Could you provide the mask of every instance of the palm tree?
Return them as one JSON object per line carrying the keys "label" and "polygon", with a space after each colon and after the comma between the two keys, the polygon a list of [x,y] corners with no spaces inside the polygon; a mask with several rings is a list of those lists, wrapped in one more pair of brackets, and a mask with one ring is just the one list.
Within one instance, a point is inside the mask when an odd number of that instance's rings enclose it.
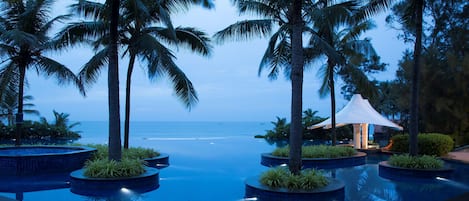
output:
{"label": "palm tree", "polygon": [[62,64],[50,58],[43,55],[43,53],[54,49],[48,34],[54,23],[67,18],[64,14],[49,20],[49,10],[54,1],[52,0],[29,0],[29,1],[15,0],[11,1],[4,1],[2,6],[5,8],[0,17],[0,55],[5,58],[2,64],[2,71],[4,75],[1,80],[0,86],[8,86],[4,83],[13,82],[18,82],[18,108],[16,118],[16,128],[17,132],[15,145],[20,145],[21,135],[21,130],[23,122],[23,102],[26,71],[33,67],[37,72],[42,73],[46,76],[55,76],[61,85],[62,84],[73,82],[84,96],[84,89],[79,80],[72,71],[67,68]]}
{"label": "palm tree", "polygon": [[[4,94],[4,97],[1,98],[0,108],[1,114],[0,112],[0,117],[8,119],[7,120],[7,125],[11,127],[14,123],[14,112],[17,111],[18,107],[18,95],[16,94]],[[39,111],[32,109],[28,109],[26,108],[31,108],[35,106],[33,103],[29,103],[25,101],[31,101],[34,99],[33,96],[27,95],[26,94],[23,98],[24,103],[23,104],[23,113],[25,114],[36,115],[40,115]]]}
{"label": "palm tree", "polygon": [[69,118],[70,114],[66,113],[60,113],[54,110],[53,109],[54,119],[54,123],[50,125],[45,117],[41,117],[40,120],[41,123],[48,126],[52,126],[59,129],[66,131],[69,131],[74,127],[81,124],[79,122],[75,122],[70,124],[70,122]]}
{"label": "palm tree", "polygon": [[[320,69],[320,73],[323,80],[319,93],[322,98],[330,93],[331,105],[331,121],[332,125],[331,129],[332,141],[332,145],[336,145],[336,124],[335,113],[336,109],[335,98],[335,76],[339,74],[348,80],[355,82],[361,90],[368,89],[369,95],[377,93],[371,90],[375,86],[368,79],[365,73],[361,68],[365,65],[383,67],[376,58],[379,58],[376,53],[369,39],[359,39],[360,35],[369,30],[375,27],[371,21],[367,20],[359,22],[354,22],[353,14],[358,11],[355,5],[348,5],[343,7],[343,12],[330,13],[327,9],[320,10],[312,16],[312,20],[320,23],[314,23],[313,29],[317,31],[319,37],[328,42],[329,44],[340,57],[336,58],[327,56],[327,64]],[[315,47],[315,38],[311,38],[310,45]],[[344,19],[347,21],[340,20],[336,20],[336,18]],[[343,24],[347,24],[346,28]]]}
{"label": "palm tree", "polygon": [[[309,23],[314,23],[305,18],[306,14],[323,8],[327,5],[329,1],[304,1],[294,0],[293,2],[289,1],[276,0],[272,1],[264,0],[232,0],[235,5],[241,14],[253,14],[262,17],[262,19],[256,19],[239,21],[216,33],[214,37],[220,42],[231,39],[242,40],[249,39],[255,37],[266,37],[270,35],[270,39],[268,46],[260,64],[259,75],[263,69],[268,69],[270,79],[276,79],[282,68],[284,72],[292,81],[292,102],[290,146],[291,149],[289,167],[291,172],[298,173],[301,166],[301,147],[302,141],[301,136],[302,128],[301,124],[303,68],[304,64],[324,53],[328,56],[338,58],[340,57],[330,46],[327,41],[323,40],[317,35],[316,31],[308,27]],[[372,0],[362,8],[365,8],[359,12],[360,17],[366,17],[379,11],[384,7],[388,6],[389,0]],[[302,39],[304,33],[316,39],[316,45],[315,49],[310,48],[305,50],[302,46]],[[272,29],[276,26],[278,27],[277,31],[271,35]],[[348,4],[356,4],[354,0]],[[334,14],[334,9],[329,11]],[[339,6],[335,9],[342,9]]]}
{"label": "palm tree", "polygon": [[[154,79],[160,76],[166,75],[170,77],[176,94],[189,110],[197,101],[197,94],[191,82],[178,66],[174,62],[175,57],[173,53],[166,45],[189,47],[194,52],[206,56],[210,55],[211,49],[208,38],[206,34],[194,28],[178,27],[174,29],[169,14],[182,8],[186,9],[192,4],[201,2],[197,1],[192,1],[164,2],[143,1],[135,0],[126,0],[122,2],[120,12],[120,21],[118,29],[119,44],[125,48],[121,56],[129,56],[129,62],[127,71],[126,88],[125,118],[124,137],[124,148],[128,148],[129,144],[130,100],[131,78],[136,58],[147,64],[147,73],[150,79]],[[80,73],[80,77],[88,84],[95,82],[100,71],[108,57],[106,53],[108,50],[106,42],[107,32],[106,25],[108,21],[103,14],[107,8],[104,4],[83,1],[71,6],[76,12],[88,16],[93,20],[91,21],[79,22],[71,24],[63,30],[59,36],[58,36],[62,43],[72,45],[77,42],[83,42],[87,37],[91,38],[95,38],[94,46],[97,51],[99,47],[104,46],[84,67]],[[209,3],[203,4],[209,8],[213,5]],[[153,24],[161,24],[166,26],[155,26]]]}
{"label": "palm tree", "polygon": [[[270,35],[274,27],[278,27],[277,31],[270,36],[270,41],[259,66],[259,75],[263,69],[269,69],[269,79],[276,79],[282,67],[287,76],[291,78],[292,88],[291,119],[290,134],[290,152],[289,168],[292,173],[297,174],[301,168],[302,122],[302,92],[304,55],[303,51],[302,40],[302,34],[312,34],[308,30],[302,16],[311,9],[318,9],[320,3],[311,1],[286,1],[278,0],[274,1],[262,0],[250,1],[252,0],[233,0],[240,13],[256,14],[263,19],[252,19],[237,22],[218,32],[213,36],[220,42],[231,39],[249,39],[253,37],[266,37]],[[321,44],[327,45],[327,43],[323,42]]]}

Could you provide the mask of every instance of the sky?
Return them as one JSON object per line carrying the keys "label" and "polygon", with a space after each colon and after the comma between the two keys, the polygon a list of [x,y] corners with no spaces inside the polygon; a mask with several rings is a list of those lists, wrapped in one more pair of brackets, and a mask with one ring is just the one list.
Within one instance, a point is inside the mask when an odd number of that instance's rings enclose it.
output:
{"label": "sky", "polygon": [[[136,64],[132,79],[131,121],[274,121],[278,117],[290,119],[291,83],[282,76],[278,80],[270,81],[264,73],[258,76],[258,66],[267,45],[268,38],[260,38],[241,42],[226,42],[222,44],[213,44],[213,54],[208,58],[192,54],[182,49],[173,49],[177,58],[176,62],[192,82],[198,94],[199,102],[189,111],[176,97],[167,79],[161,78],[155,81],[150,81],[145,73],[142,65]],[[26,73],[29,85],[25,93],[33,96],[34,109],[39,110],[42,116],[52,120],[53,116],[53,110],[70,114],[70,121],[108,121],[107,67],[101,74],[99,81],[87,91],[87,97],[82,97],[74,86],[58,86],[56,79],[37,76],[36,72],[31,70]],[[186,13],[179,13],[172,18],[174,26],[196,27],[206,32],[211,36],[216,32],[239,20],[246,19],[246,16],[240,16],[228,0],[221,0],[215,2],[215,9],[209,10],[195,7]],[[385,25],[384,21],[386,14],[381,14],[375,18],[377,28],[363,35],[370,38],[377,52],[381,57],[381,61],[388,64],[387,71],[372,75],[371,79],[377,79],[382,81],[394,79],[397,63],[402,56],[406,46],[397,39],[397,32]],[[323,61],[304,72],[303,105],[304,110],[310,108],[314,111],[318,111],[318,115],[324,117],[330,116],[330,101],[329,96],[322,99],[317,95],[321,83],[317,71]],[[93,54],[91,48],[83,46],[58,53],[50,53],[50,56],[63,63],[73,71],[77,73],[82,66]],[[128,60],[124,58],[120,60],[120,87],[121,117],[123,121],[124,113],[125,77]],[[67,0],[57,1],[52,15],[63,14],[67,11],[66,6],[75,1]],[[347,102],[340,94],[340,83],[336,84],[337,110],[341,109]],[[28,116],[25,118],[34,120],[39,117]]]}

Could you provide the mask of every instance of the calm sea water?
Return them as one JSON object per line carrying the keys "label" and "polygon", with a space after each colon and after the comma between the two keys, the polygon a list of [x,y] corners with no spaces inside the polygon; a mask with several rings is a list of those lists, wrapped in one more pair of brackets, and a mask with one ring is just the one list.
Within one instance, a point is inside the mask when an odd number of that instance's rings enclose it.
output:
{"label": "calm sea water", "polygon": [[[268,169],[260,164],[260,154],[274,150],[276,145],[272,145],[261,139],[254,139],[253,135],[264,134],[266,129],[271,129],[272,125],[267,122],[132,122],[130,146],[149,147],[170,155],[170,166],[160,170],[160,187],[154,191],[142,194],[136,194],[130,193],[120,198],[97,198],[72,194],[68,188],[61,188],[29,192],[11,193],[0,193],[0,196],[12,198],[19,197],[26,201],[45,201],[56,200],[73,201],[106,200],[151,201],[155,200],[164,201],[205,201],[209,200],[232,201],[242,201],[244,196],[244,180],[248,177],[255,176]],[[390,200],[402,201],[409,200],[445,200],[469,192],[469,181],[437,180],[430,182],[398,182],[380,178],[376,162],[381,159],[370,160],[369,164],[350,168],[346,168],[325,172],[326,174],[331,175],[346,182],[346,199],[350,201],[361,200],[379,201]],[[82,137],[78,142],[83,144],[92,143],[107,143],[107,122],[83,122],[76,130],[82,131]]]}

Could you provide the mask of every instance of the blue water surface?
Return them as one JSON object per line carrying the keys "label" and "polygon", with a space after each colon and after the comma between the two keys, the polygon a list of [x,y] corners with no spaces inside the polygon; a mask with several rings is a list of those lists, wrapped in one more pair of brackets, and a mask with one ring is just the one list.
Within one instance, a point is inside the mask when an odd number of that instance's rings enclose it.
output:
{"label": "blue water surface", "polygon": [[[244,182],[245,178],[257,175],[268,169],[260,164],[260,154],[275,149],[275,144],[269,144],[265,140],[252,138],[255,134],[262,134],[273,126],[269,123],[259,122],[133,122],[131,126],[131,136],[130,145],[153,148],[170,155],[170,166],[160,170],[160,187],[153,191],[142,194],[136,194],[132,192],[124,192],[118,196],[104,198],[90,197],[73,194],[67,186],[67,180],[59,176],[26,178],[22,181],[6,181],[2,179],[0,185],[10,185],[8,192],[1,192],[0,196],[27,201],[46,201],[55,200],[74,201],[109,200],[148,201],[152,200],[171,201],[205,201],[209,200],[232,201],[239,201],[244,200]],[[326,175],[337,178],[345,182],[346,201],[411,201],[416,200],[443,201],[469,192],[469,182],[467,165],[459,167],[461,176],[447,179],[441,178],[428,181],[392,181],[382,178],[378,174],[378,162],[386,158],[378,155],[371,155],[366,165],[325,171]],[[107,143],[107,122],[83,122],[77,129],[82,131],[82,137],[78,143]],[[47,190],[39,188],[42,184],[55,188]],[[24,183],[37,187],[26,189]],[[18,191],[12,192],[12,188]]]}

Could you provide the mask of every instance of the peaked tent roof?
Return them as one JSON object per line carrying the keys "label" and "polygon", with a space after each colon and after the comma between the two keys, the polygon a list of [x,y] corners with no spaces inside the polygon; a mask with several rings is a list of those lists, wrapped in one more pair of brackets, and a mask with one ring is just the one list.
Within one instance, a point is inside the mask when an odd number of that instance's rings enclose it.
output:
{"label": "peaked tent roof", "polygon": [[[340,111],[336,115],[336,126],[343,126],[347,124],[358,124],[365,123],[395,128],[400,130],[404,129],[402,127],[387,119],[377,112],[370,104],[367,100],[362,98],[361,94],[354,94],[348,104]],[[326,128],[330,128],[332,123],[330,117],[329,119],[307,128],[312,129],[319,128],[321,127]]]}

